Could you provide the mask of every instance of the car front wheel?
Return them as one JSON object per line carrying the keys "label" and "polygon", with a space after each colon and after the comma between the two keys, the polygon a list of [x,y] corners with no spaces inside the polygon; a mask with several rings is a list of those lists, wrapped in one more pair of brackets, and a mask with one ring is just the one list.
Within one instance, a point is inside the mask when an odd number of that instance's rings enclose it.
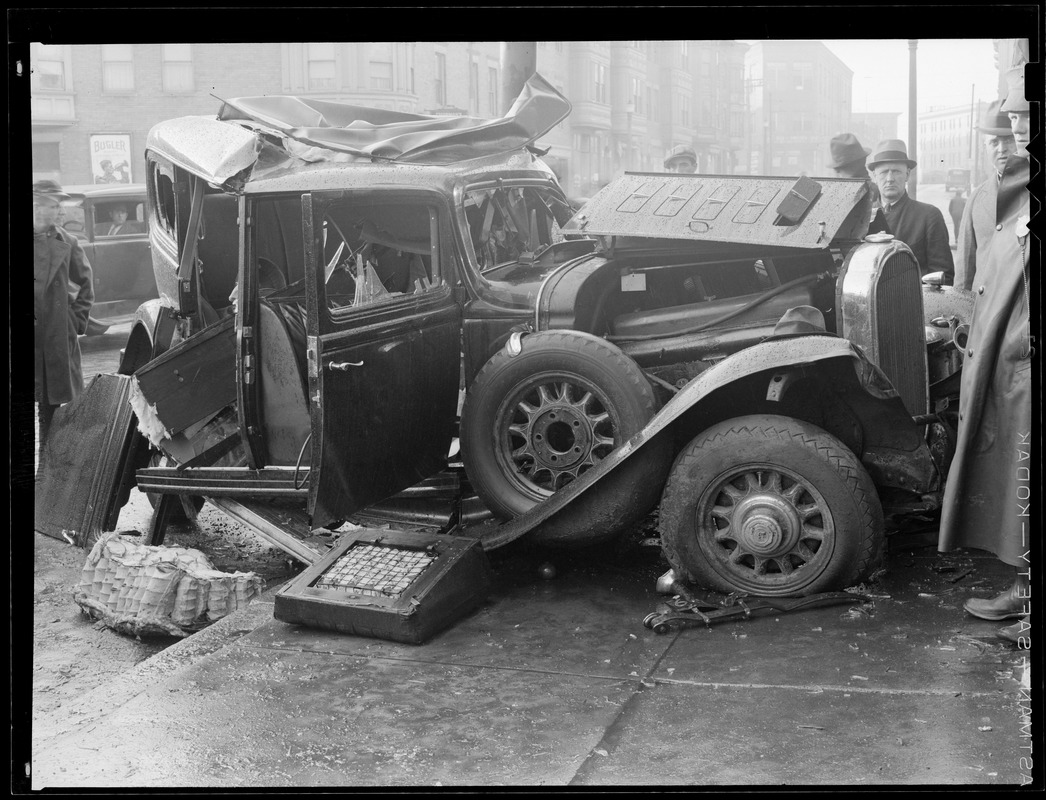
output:
{"label": "car front wheel", "polygon": [[856,456],[834,436],[811,424],[786,417],[768,415],[737,418],[715,425],[692,441],[676,459],[662,498],[660,518],[662,548],[678,576],[719,591],[768,596],[804,595],[848,587],[867,577],[880,559],[885,535],[882,511],[872,480]]}
{"label": "car front wheel", "polygon": [[[656,395],[639,367],[615,346],[589,334],[574,332],[541,332],[523,338],[521,351],[514,355],[502,349],[482,369],[469,389],[462,412],[461,443],[464,462],[471,482],[490,509],[504,520],[518,516],[584,474],[646,425],[657,409]],[[621,514],[631,515],[630,509],[622,509]]]}

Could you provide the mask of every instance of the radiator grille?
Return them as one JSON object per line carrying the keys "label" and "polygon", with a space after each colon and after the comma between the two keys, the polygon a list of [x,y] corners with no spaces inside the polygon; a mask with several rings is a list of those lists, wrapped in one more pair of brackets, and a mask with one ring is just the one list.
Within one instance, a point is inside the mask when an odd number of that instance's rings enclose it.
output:
{"label": "radiator grille", "polygon": [[906,252],[898,252],[887,258],[882,266],[874,291],[875,336],[877,340],[878,364],[900,395],[908,411],[913,415],[927,413],[926,358],[925,333],[919,268],[913,257]]}
{"label": "radiator grille", "polygon": [[437,558],[436,554],[416,549],[361,543],[352,547],[315,581],[314,587],[318,589],[337,589],[360,595],[378,597],[397,597],[420,576]]}

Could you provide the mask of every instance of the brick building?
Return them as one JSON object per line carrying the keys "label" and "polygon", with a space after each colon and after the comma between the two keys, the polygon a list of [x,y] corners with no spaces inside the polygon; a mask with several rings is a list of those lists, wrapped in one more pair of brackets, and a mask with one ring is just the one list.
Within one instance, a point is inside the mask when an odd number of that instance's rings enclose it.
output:
{"label": "brick building", "polygon": [[[468,114],[488,118],[504,112],[499,42],[390,42],[374,43],[157,44],[31,46],[33,177],[53,177],[70,185],[99,179],[99,147],[128,151],[126,175],[133,181],[143,180],[145,137],[156,122],[177,116],[216,114],[222,98],[263,94],[295,94],[428,114]],[[747,45],[730,41],[668,41],[560,42],[537,42],[537,70],[573,102],[574,113],[539,141],[550,150],[546,158],[572,196],[587,196],[624,169],[661,171],[664,156],[674,145],[689,144],[697,151],[700,173],[747,172],[746,90],[744,68]],[[777,135],[782,136],[786,115],[779,113]]]}
{"label": "brick building", "polygon": [[825,175],[829,140],[839,132],[849,130],[851,124],[853,71],[819,41],[769,41],[755,44],[748,50],[745,60],[745,87],[748,99],[747,162],[750,173],[773,175]]}

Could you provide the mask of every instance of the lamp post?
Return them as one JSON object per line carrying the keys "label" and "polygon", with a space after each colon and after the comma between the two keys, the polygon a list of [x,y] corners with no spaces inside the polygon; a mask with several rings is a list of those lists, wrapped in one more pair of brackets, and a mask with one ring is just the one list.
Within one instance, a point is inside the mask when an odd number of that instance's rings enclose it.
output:
{"label": "lamp post", "polygon": [[[909,97],[908,144],[910,157],[918,157],[917,140],[917,80],[916,61],[917,39],[908,39],[910,52],[909,67]],[[908,194],[914,201],[916,198],[916,174],[913,170],[909,177],[907,187]]]}

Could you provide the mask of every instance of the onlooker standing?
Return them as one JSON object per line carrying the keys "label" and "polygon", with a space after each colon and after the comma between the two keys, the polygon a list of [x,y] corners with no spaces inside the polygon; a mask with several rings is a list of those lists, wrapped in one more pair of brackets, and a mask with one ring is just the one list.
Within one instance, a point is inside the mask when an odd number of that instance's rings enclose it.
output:
{"label": "onlooker standing", "polygon": [[691,147],[684,145],[678,145],[672,149],[664,161],[664,166],[667,171],[671,172],[687,174],[694,174],[697,170],[697,157],[695,152]]}
{"label": "onlooker standing", "polygon": [[939,271],[944,272],[944,283],[950,285],[955,277],[947,227],[942,213],[935,206],[911,199],[906,192],[907,179],[917,162],[908,158],[905,142],[895,139],[888,139],[879,143],[870,157],[867,165],[879,189],[887,225],[891,233],[910,248],[918,262],[922,275]]}
{"label": "onlooker standing", "polygon": [[1030,197],[1027,187],[1028,176],[1029,104],[1024,95],[1023,69],[1007,76],[1011,87],[1001,110],[1008,113],[1017,153],[1007,160],[998,189],[997,223],[986,261],[978,266],[975,305],[962,373],[957,449],[947,479],[938,550],[945,552],[958,547],[975,547],[995,553],[1002,561],[1016,567],[1016,579],[1010,588],[991,599],[970,598],[963,607],[971,614],[991,621],[1023,616],[1019,622],[999,631],[1002,636],[1030,648],[1030,536],[1029,504],[1037,497],[1031,485],[1031,340],[1028,285]]}
{"label": "onlooker standing", "polygon": [[886,231],[886,224],[881,212],[881,202],[879,189],[872,179],[866,166],[867,158],[872,151],[862,145],[853,133],[845,133],[833,137],[830,143],[831,162],[827,166],[835,172],[836,177],[845,178],[861,178],[865,180],[872,200],[873,208],[869,233]]}
{"label": "onlooker standing", "polygon": [[34,304],[35,394],[38,407],[41,447],[47,436],[53,415],[58,407],[75,399],[83,389],[83,383],[78,335],[86,332],[94,296],[91,267],[76,238],[55,224],[58,217],[60,202],[68,197],[54,180],[41,180],[33,184],[34,210]]}
{"label": "onlooker standing", "polygon": [[996,208],[999,182],[1008,158],[1016,151],[1008,115],[1000,110],[1003,101],[999,100],[989,105],[977,129],[982,134],[989,161],[993,166],[990,176],[971,192],[960,223],[955,258],[955,286],[967,290],[972,288],[978,263],[985,264],[991,239],[995,231],[996,219]]}
{"label": "onlooker standing", "polygon": [[954,239],[957,243],[959,229],[962,216],[966,205],[966,201],[963,190],[957,189],[949,202],[949,213],[953,222]]}

